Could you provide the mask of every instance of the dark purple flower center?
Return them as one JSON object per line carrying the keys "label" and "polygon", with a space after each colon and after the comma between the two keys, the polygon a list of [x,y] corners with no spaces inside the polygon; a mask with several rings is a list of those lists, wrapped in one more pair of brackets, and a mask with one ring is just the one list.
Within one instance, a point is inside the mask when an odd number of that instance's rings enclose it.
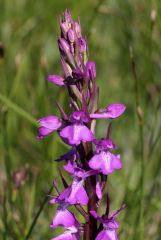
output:
{"label": "dark purple flower center", "polygon": [[71,122],[76,123],[81,123],[81,124],[89,122],[89,117],[87,115],[84,111],[74,111],[70,116],[70,118]]}
{"label": "dark purple flower center", "polygon": [[98,153],[102,151],[109,151],[107,150],[112,149],[116,148],[116,145],[111,141],[113,140],[107,139],[102,139],[96,143],[96,152]]}

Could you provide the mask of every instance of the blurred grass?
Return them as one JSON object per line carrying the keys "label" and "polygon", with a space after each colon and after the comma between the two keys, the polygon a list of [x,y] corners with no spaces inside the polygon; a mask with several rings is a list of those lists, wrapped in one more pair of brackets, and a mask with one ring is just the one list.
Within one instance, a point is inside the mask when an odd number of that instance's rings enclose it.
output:
{"label": "blurred grass", "polygon": [[[57,113],[55,100],[59,101],[63,106],[67,105],[64,90],[51,86],[45,79],[48,73],[61,73],[59,61],[59,54],[56,41],[59,33],[58,20],[59,16],[67,7],[71,10],[73,17],[80,16],[84,32],[88,39],[90,54],[90,58],[95,60],[97,65],[97,81],[100,88],[100,107],[112,102],[124,102],[127,106],[126,115],[114,122],[112,130],[112,136],[119,148],[118,150],[121,154],[124,166],[123,170],[115,173],[109,177],[108,189],[111,197],[111,209],[117,209],[123,202],[127,204],[127,208],[120,216],[120,239],[140,240],[140,200],[144,202],[144,209],[143,216],[145,228],[144,240],[160,240],[161,232],[161,182],[160,178],[161,172],[161,82],[161,47],[160,43],[161,35],[161,4],[160,0],[149,1],[145,0],[104,0],[100,1],[84,0],[80,1],[68,0],[59,1],[53,0],[44,1],[18,0],[13,1],[7,0],[0,0],[0,117],[1,131],[0,138],[0,204],[0,239],[13,240],[19,240],[24,239],[37,212],[52,183],[54,177],[58,179],[57,166],[51,161],[67,150],[65,145],[60,142],[55,134],[42,141],[36,141],[36,131],[35,120],[45,115]],[[46,204],[38,219],[30,239],[50,239],[55,233],[49,227],[55,208]],[[136,108],[136,97],[135,84],[129,50],[131,46],[133,50],[138,85],[139,103],[142,112],[143,140],[143,148],[140,142],[139,123]],[[27,172],[22,186],[16,188],[13,179],[16,170],[22,171],[22,169]],[[97,128],[98,137],[103,137],[107,121],[99,121]],[[143,195],[141,195],[141,186],[140,181],[142,174],[141,166],[142,158],[142,149],[144,160],[144,184]]]}

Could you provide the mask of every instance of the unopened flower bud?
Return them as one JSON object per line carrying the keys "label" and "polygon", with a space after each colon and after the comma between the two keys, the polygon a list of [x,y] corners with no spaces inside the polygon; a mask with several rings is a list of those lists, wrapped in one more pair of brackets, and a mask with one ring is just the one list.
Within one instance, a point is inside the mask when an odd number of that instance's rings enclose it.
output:
{"label": "unopened flower bud", "polygon": [[66,40],[62,38],[59,38],[58,41],[59,48],[64,52],[66,53],[70,52],[70,47]]}
{"label": "unopened flower bud", "polygon": [[69,29],[68,34],[68,38],[71,43],[73,43],[75,40],[75,34],[73,30],[74,29]]}
{"label": "unopened flower bud", "polygon": [[59,38],[58,41],[58,43],[61,53],[62,56],[69,60],[68,61],[74,68],[75,66],[75,64],[73,56],[69,45],[67,41],[63,38]]}
{"label": "unopened flower bud", "polygon": [[94,62],[92,61],[88,61],[86,65],[86,78],[89,80],[94,80],[96,77],[96,66]]}
{"label": "unopened flower bud", "polygon": [[73,22],[71,14],[69,10],[67,8],[64,13],[64,21],[69,22],[67,23],[72,23]]}
{"label": "unopened flower bud", "polygon": [[70,27],[70,25],[66,22],[61,22],[60,25],[61,30],[65,38],[67,35],[68,31]]}
{"label": "unopened flower bud", "polygon": [[85,53],[87,48],[87,46],[86,42],[84,38],[80,38],[78,39],[79,49],[81,53]]}
{"label": "unopened flower bud", "polygon": [[54,75],[49,75],[47,78],[47,80],[58,86],[63,86],[64,84],[64,78],[60,77],[62,76]]}
{"label": "unopened flower bud", "polygon": [[82,37],[81,36],[81,28],[79,23],[77,22],[75,22],[75,30],[78,38]]}

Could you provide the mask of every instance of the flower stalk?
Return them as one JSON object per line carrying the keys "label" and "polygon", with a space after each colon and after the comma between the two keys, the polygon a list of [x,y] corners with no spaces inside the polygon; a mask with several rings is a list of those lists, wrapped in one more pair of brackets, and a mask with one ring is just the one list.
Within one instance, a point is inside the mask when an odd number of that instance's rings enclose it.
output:
{"label": "flower stalk", "polygon": [[[56,161],[58,162],[63,161],[64,163],[63,167],[65,171],[69,173],[72,181],[69,185],[66,182],[61,169],[60,175],[64,189],[61,193],[54,180],[54,187],[56,191],[56,195],[51,196],[50,203],[57,205],[57,210],[50,227],[54,229],[58,227],[62,227],[66,230],[59,236],[52,238],[52,240],[79,240],[83,238],[85,240],[117,240],[117,234],[118,224],[116,220],[117,215],[120,210],[109,216],[110,204],[108,193],[105,212],[100,217],[97,212],[103,197],[108,175],[122,168],[122,163],[119,155],[114,154],[116,146],[110,138],[111,120],[120,117],[124,112],[126,108],[124,104],[118,103],[111,104],[101,110],[98,105],[99,101],[99,91],[96,82],[96,66],[94,62],[89,59],[88,45],[86,39],[82,34],[80,20],[74,21],[69,11],[65,10],[63,17],[60,21],[60,27],[61,33],[58,39],[58,44],[63,72],[63,76],[55,75],[49,75],[47,80],[57,86],[66,88],[69,98],[70,114],[67,114],[63,108],[57,103],[58,108],[60,112],[60,116],[50,115],[42,118],[38,120],[39,126],[37,138],[40,140],[56,131],[63,142],[71,147],[70,151],[60,156]],[[107,134],[101,139],[96,138],[95,130],[96,124],[98,119],[106,119],[109,123],[107,130]],[[80,223],[74,214],[68,209],[73,205],[84,218],[84,222]]]}

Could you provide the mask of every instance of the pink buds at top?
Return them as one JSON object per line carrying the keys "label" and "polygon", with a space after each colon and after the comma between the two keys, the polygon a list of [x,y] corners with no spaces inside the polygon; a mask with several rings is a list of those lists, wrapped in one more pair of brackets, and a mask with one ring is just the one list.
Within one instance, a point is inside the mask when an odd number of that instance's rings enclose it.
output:
{"label": "pink buds at top", "polygon": [[81,36],[81,28],[79,23],[77,22],[75,22],[74,25],[77,36],[79,39]]}
{"label": "pink buds at top", "polygon": [[64,78],[60,77],[62,76],[54,75],[49,75],[47,78],[47,80],[58,86],[64,86]]}
{"label": "pink buds at top", "polygon": [[78,39],[78,41],[79,49],[81,53],[85,53],[87,48],[87,44],[84,38],[83,39],[82,37]]}
{"label": "pink buds at top", "polygon": [[67,8],[64,13],[64,21],[69,22],[67,23],[72,23],[73,20],[70,12]]}
{"label": "pink buds at top", "polygon": [[68,38],[71,43],[74,43],[75,39],[75,34],[73,30],[73,29],[70,28],[68,32]]}
{"label": "pink buds at top", "polygon": [[38,130],[39,134],[37,138],[39,139],[43,139],[44,137],[48,135],[54,131],[59,129],[61,127],[62,123],[60,119],[56,116],[52,115],[45,117],[38,120],[38,122],[40,126]]}
{"label": "pink buds at top", "polygon": [[66,37],[69,29],[70,27],[68,23],[66,22],[61,22],[60,25],[61,30],[64,36]]}
{"label": "pink buds at top", "polygon": [[96,67],[95,62],[91,61],[88,61],[86,65],[86,78],[89,80],[94,80],[96,77]]}
{"label": "pink buds at top", "polygon": [[67,41],[63,38],[59,38],[58,40],[58,44],[60,49],[61,50],[65,53],[71,52],[70,51],[70,47]]}
{"label": "pink buds at top", "polygon": [[97,112],[99,113],[90,114],[90,118],[95,118],[95,119],[99,118],[106,119],[113,119],[118,117],[122,115],[124,112],[126,108],[127,107],[123,104],[117,103],[112,104],[108,105],[106,109],[102,109],[104,110]]}
{"label": "pink buds at top", "polygon": [[69,60],[68,61],[74,68],[75,66],[75,61],[72,54],[70,50],[70,46],[67,41],[63,38],[60,37],[58,40],[58,42],[59,48],[62,56]]}

